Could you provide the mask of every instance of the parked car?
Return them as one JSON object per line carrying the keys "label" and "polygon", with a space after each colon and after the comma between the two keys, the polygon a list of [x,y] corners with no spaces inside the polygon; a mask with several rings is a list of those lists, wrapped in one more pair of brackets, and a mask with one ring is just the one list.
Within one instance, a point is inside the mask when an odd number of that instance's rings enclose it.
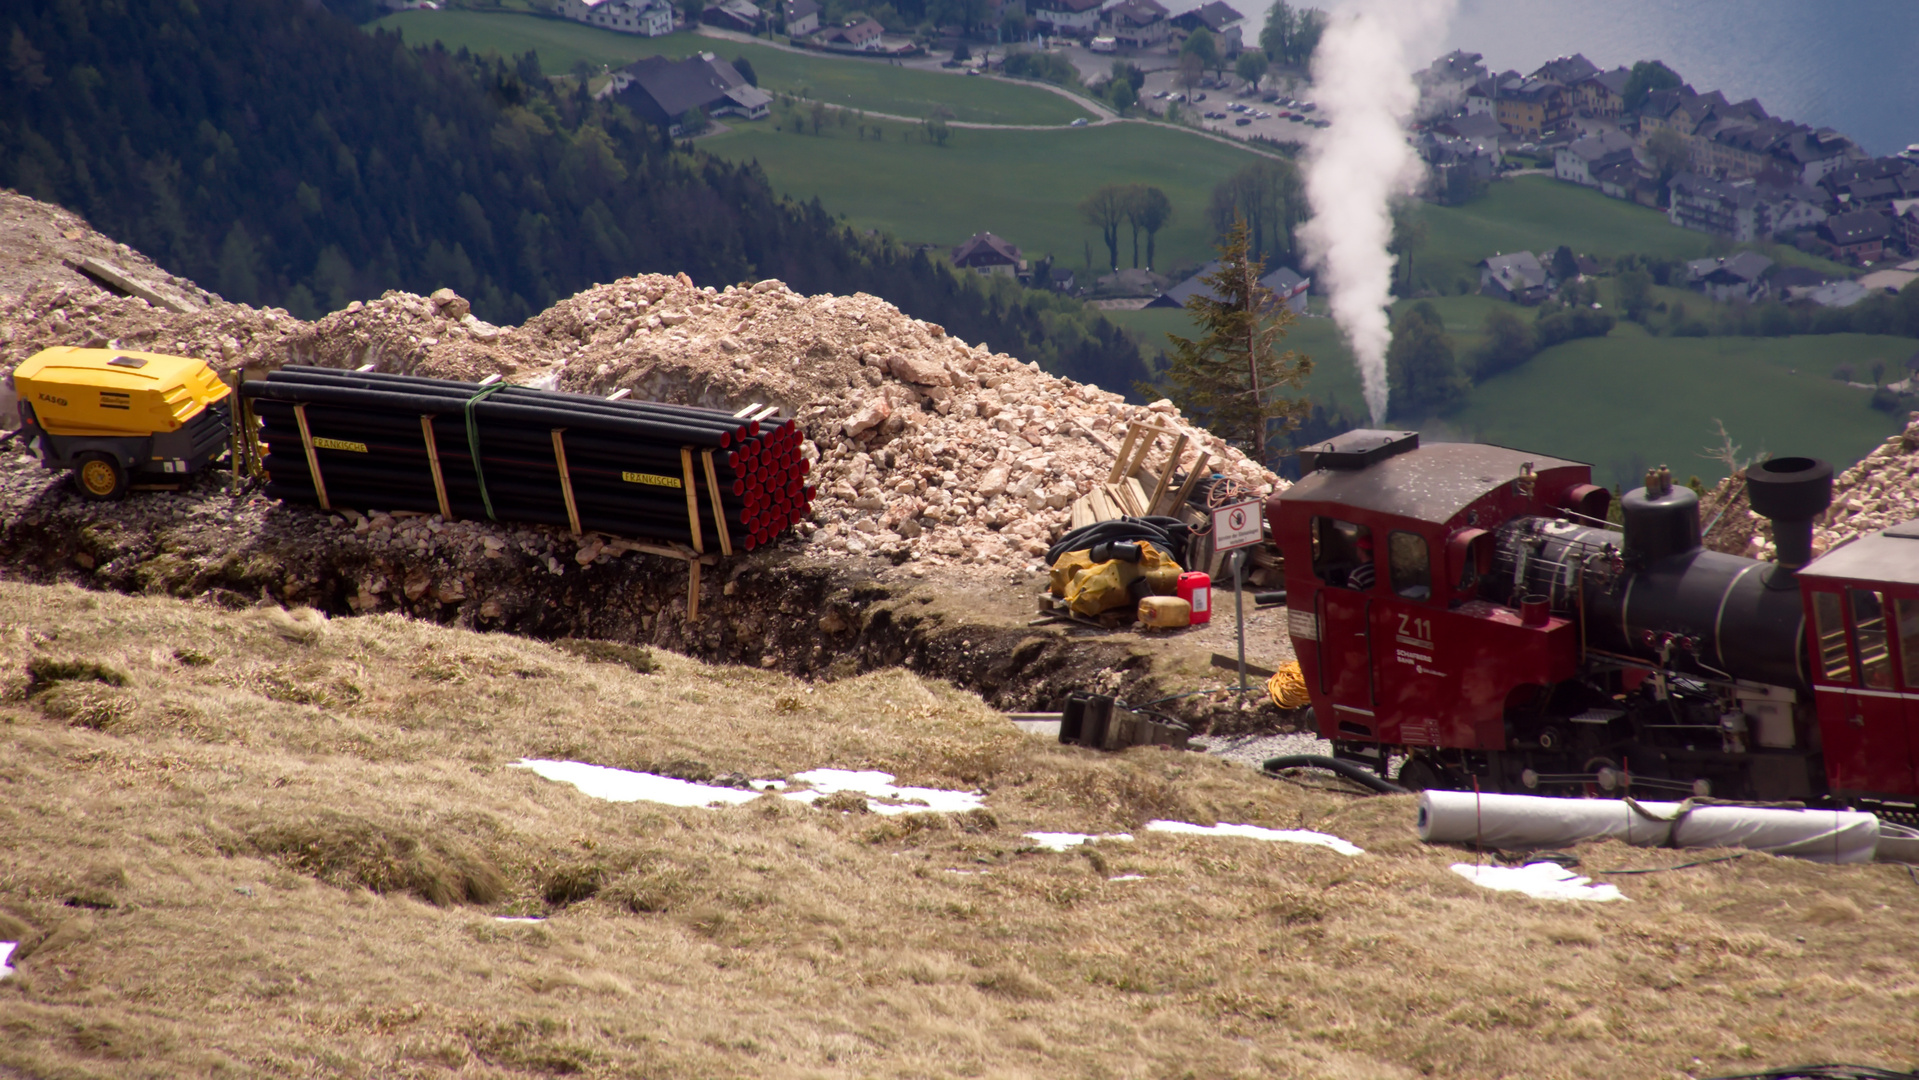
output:
{"label": "parked car", "polygon": [[1246,117],[1241,117],[1235,120],[1236,126],[1246,126],[1251,124],[1251,119]]}

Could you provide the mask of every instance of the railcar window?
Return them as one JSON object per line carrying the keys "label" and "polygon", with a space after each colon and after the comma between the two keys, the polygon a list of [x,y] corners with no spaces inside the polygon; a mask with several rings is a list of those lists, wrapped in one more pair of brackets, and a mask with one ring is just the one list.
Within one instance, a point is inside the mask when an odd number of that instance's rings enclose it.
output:
{"label": "railcar window", "polygon": [[1389,549],[1391,584],[1396,595],[1409,599],[1426,600],[1431,596],[1429,550],[1425,540],[1417,534],[1395,530],[1389,537]]}
{"label": "railcar window", "polygon": [[1907,687],[1919,687],[1919,600],[1907,599],[1894,600],[1901,660],[1901,667]]}
{"label": "railcar window", "polygon": [[1361,589],[1370,588],[1374,582],[1371,530],[1365,526],[1326,517],[1316,517],[1311,520],[1313,569],[1317,577],[1327,585]]}
{"label": "railcar window", "polygon": [[1853,589],[1848,591],[1853,617],[1856,651],[1864,686],[1889,690],[1893,683],[1883,600],[1876,591]]}
{"label": "railcar window", "polygon": [[1840,597],[1835,593],[1813,593],[1815,622],[1823,671],[1829,681],[1847,683],[1852,681],[1850,659]]}

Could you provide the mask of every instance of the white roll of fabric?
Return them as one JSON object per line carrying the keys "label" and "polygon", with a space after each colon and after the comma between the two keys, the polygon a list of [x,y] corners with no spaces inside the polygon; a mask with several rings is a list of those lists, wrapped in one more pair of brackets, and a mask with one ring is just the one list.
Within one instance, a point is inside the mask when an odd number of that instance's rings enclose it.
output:
{"label": "white roll of fabric", "polygon": [[1820,862],[1854,863],[1873,860],[1879,837],[1879,820],[1870,813],[1816,809],[1799,810],[1604,799],[1580,799],[1426,790],[1419,798],[1418,834],[1427,842],[1481,843],[1487,847],[1523,849],[1562,846],[1589,839],[1614,838],[1639,846],[1704,847],[1737,847]]}

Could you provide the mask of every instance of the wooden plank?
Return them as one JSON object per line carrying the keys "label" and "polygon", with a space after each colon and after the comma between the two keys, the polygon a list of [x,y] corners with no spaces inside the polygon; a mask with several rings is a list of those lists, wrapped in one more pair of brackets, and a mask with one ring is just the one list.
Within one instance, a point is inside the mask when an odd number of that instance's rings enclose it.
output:
{"label": "wooden plank", "polygon": [[550,433],[561,485],[561,489],[571,531],[576,537],[582,535],[582,530],[570,478],[563,441],[563,428],[553,428]]}
{"label": "wooden plank", "polygon": [[716,530],[719,538],[722,554],[730,557],[733,553],[733,548],[721,498],[721,492],[717,476],[713,450],[702,450],[704,471],[708,484]]}
{"label": "wooden plank", "polygon": [[1117,483],[1105,485],[1105,493],[1110,503],[1119,514],[1129,516],[1136,515],[1137,511],[1130,505],[1128,494],[1123,484]]}
{"label": "wooden plank", "polygon": [[1148,504],[1148,514],[1158,514],[1162,512],[1159,508],[1162,501],[1165,497],[1172,478],[1177,471],[1188,440],[1186,434],[1180,434],[1176,439],[1172,450],[1158,477]]}
{"label": "wooden plank", "polygon": [[1123,482],[1123,486],[1130,497],[1133,504],[1139,508],[1135,516],[1147,516],[1150,512],[1150,506],[1145,489],[1137,478],[1129,476]]}
{"label": "wooden plank", "polygon": [[[1215,652],[1211,657],[1211,663],[1213,667],[1238,672],[1238,657]],[[1261,679],[1270,679],[1277,673],[1273,670],[1257,665],[1249,660],[1246,665],[1246,670],[1249,677],[1255,677]]]}
{"label": "wooden plank", "polygon": [[689,622],[699,620],[699,601],[702,563],[698,560],[688,560],[689,578],[689,586],[687,606],[687,617]]}
{"label": "wooden plank", "polygon": [[1089,504],[1090,496],[1083,496],[1073,502],[1068,531],[1077,530],[1095,522]]}
{"label": "wooden plank", "polygon": [[298,427],[319,505],[324,510],[331,510],[331,508],[306,415],[306,403],[295,405],[295,413]]}
{"label": "wooden plank", "polygon": [[1117,483],[1125,474],[1124,469],[1139,433],[1137,424],[1129,424],[1126,435],[1123,441],[1119,452],[1115,457],[1114,463],[1105,482],[1109,484]]}
{"label": "wooden plank", "polygon": [[1121,483],[1137,475],[1152,448],[1156,446],[1161,430],[1143,425],[1139,425],[1142,437],[1135,446],[1131,460],[1127,461],[1121,477]]}
{"label": "wooden plank", "polygon": [[683,486],[687,507],[692,545],[696,552],[701,553],[705,551],[699,517],[697,481],[694,472],[692,447],[683,447],[681,451],[683,470]]}
{"label": "wooden plank", "polygon": [[420,418],[424,441],[437,500],[443,520],[450,523],[456,520],[451,512],[441,465],[437,451],[437,444],[432,424],[434,417],[430,414],[424,414]]}
{"label": "wooden plank", "polygon": [[1166,513],[1171,514],[1176,513],[1180,507],[1185,505],[1200,478],[1205,472],[1210,460],[1209,452],[1200,451],[1186,479],[1179,489]]}

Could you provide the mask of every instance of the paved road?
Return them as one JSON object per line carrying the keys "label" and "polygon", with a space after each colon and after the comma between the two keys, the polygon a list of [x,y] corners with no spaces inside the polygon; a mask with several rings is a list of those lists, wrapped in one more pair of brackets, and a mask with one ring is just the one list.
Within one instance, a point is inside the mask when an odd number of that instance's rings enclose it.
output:
{"label": "paved road", "polygon": [[[1284,156],[1250,143],[1245,135],[1261,135],[1281,141],[1308,143],[1315,129],[1275,117],[1238,129],[1230,121],[1202,121],[1203,127],[1182,127],[1194,134],[1268,158],[1283,160]],[[995,75],[967,76],[960,70],[941,67],[938,58],[922,57],[896,61],[902,66],[953,77],[980,77],[1045,90],[1062,96],[1089,112],[1089,127],[1120,123],[1164,123],[1163,119],[1119,118],[1109,107],[1059,86],[1034,80],[1014,79]],[[712,39],[751,44],[817,58],[822,56],[854,62],[870,62],[795,47],[740,33],[702,25],[695,32]],[[1168,67],[1149,71],[1142,93],[1147,99],[1141,103],[1157,117],[1165,106],[1150,97],[1155,91],[1173,89],[1174,70]],[[1070,128],[1071,124],[1009,124],[949,121],[950,126],[957,129],[1013,130],[1058,130]],[[925,118],[865,110],[867,116],[907,123],[920,123]],[[1212,91],[1205,106],[1223,105],[1232,99],[1223,91]],[[1087,53],[1084,49],[1068,48],[1065,53],[1081,52],[1104,61],[1110,71],[1111,56]],[[1126,57],[1141,67],[1159,58]]]}

